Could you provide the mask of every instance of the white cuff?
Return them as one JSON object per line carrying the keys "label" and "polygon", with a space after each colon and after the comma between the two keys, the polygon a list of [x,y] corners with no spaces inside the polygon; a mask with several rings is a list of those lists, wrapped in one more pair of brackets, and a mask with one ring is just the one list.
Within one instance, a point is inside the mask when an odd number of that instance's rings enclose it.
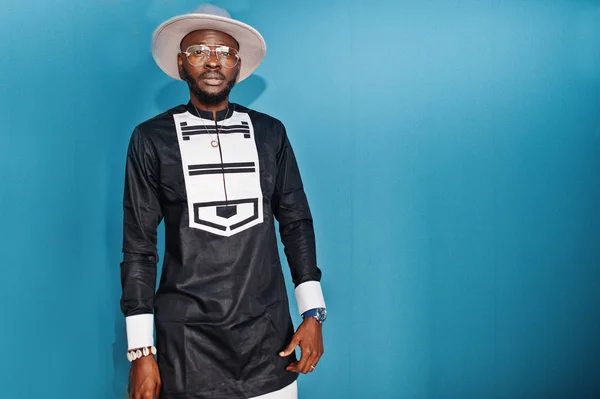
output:
{"label": "white cuff", "polygon": [[326,308],[325,303],[320,282],[318,281],[308,281],[298,285],[295,289],[295,295],[300,315],[310,309],[317,308]]}
{"label": "white cuff", "polygon": [[151,314],[142,314],[126,317],[126,325],[128,345],[128,350],[139,348],[154,346],[153,332],[154,326],[154,316]]}

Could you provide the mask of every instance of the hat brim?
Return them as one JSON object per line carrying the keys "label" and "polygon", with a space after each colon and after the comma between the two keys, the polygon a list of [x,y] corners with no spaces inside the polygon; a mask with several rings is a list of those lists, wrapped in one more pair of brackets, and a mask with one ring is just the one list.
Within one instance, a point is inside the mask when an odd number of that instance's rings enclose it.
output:
{"label": "hat brim", "polygon": [[181,52],[180,45],[182,39],[191,32],[203,29],[208,29],[223,32],[231,36],[238,42],[241,65],[237,80],[239,82],[251,75],[258,67],[266,55],[266,43],[261,34],[254,28],[244,23],[229,18],[205,14],[196,14],[192,13],[172,18],[164,22],[155,30],[152,40],[152,54],[156,63],[166,74],[175,79],[180,80],[177,58],[177,54]]}

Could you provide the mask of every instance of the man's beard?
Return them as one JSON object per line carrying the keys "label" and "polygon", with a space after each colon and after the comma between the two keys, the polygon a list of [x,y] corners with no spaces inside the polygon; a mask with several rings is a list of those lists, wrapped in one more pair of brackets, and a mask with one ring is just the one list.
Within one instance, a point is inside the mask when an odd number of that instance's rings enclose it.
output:
{"label": "man's beard", "polygon": [[[182,77],[187,83],[191,91],[202,104],[209,105],[216,105],[226,100],[235,84],[239,71],[237,69],[231,80],[227,84],[225,88],[219,92],[215,93],[210,93],[202,90],[198,85],[198,81],[204,74],[209,73],[214,74],[215,71],[207,71],[200,75],[196,79],[191,76],[184,66],[182,69]],[[215,73],[219,73],[224,79],[226,77],[219,72]]]}

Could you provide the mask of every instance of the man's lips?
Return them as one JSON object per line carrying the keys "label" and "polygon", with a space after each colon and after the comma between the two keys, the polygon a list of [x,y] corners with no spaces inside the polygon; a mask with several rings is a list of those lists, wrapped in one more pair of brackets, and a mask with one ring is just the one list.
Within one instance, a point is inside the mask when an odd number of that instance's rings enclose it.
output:
{"label": "man's lips", "polygon": [[218,74],[205,74],[200,76],[199,80],[203,82],[208,85],[219,85],[225,80],[224,76],[222,76]]}

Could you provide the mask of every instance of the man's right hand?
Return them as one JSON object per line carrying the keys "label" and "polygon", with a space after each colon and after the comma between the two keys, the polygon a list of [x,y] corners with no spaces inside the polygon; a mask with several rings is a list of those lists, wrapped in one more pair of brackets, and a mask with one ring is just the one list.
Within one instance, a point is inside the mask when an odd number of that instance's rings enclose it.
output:
{"label": "man's right hand", "polygon": [[158,365],[153,355],[149,355],[140,358],[133,361],[131,366],[129,378],[130,391],[129,395],[130,399],[154,399],[155,395],[157,399],[158,399],[161,386],[161,382]]}

